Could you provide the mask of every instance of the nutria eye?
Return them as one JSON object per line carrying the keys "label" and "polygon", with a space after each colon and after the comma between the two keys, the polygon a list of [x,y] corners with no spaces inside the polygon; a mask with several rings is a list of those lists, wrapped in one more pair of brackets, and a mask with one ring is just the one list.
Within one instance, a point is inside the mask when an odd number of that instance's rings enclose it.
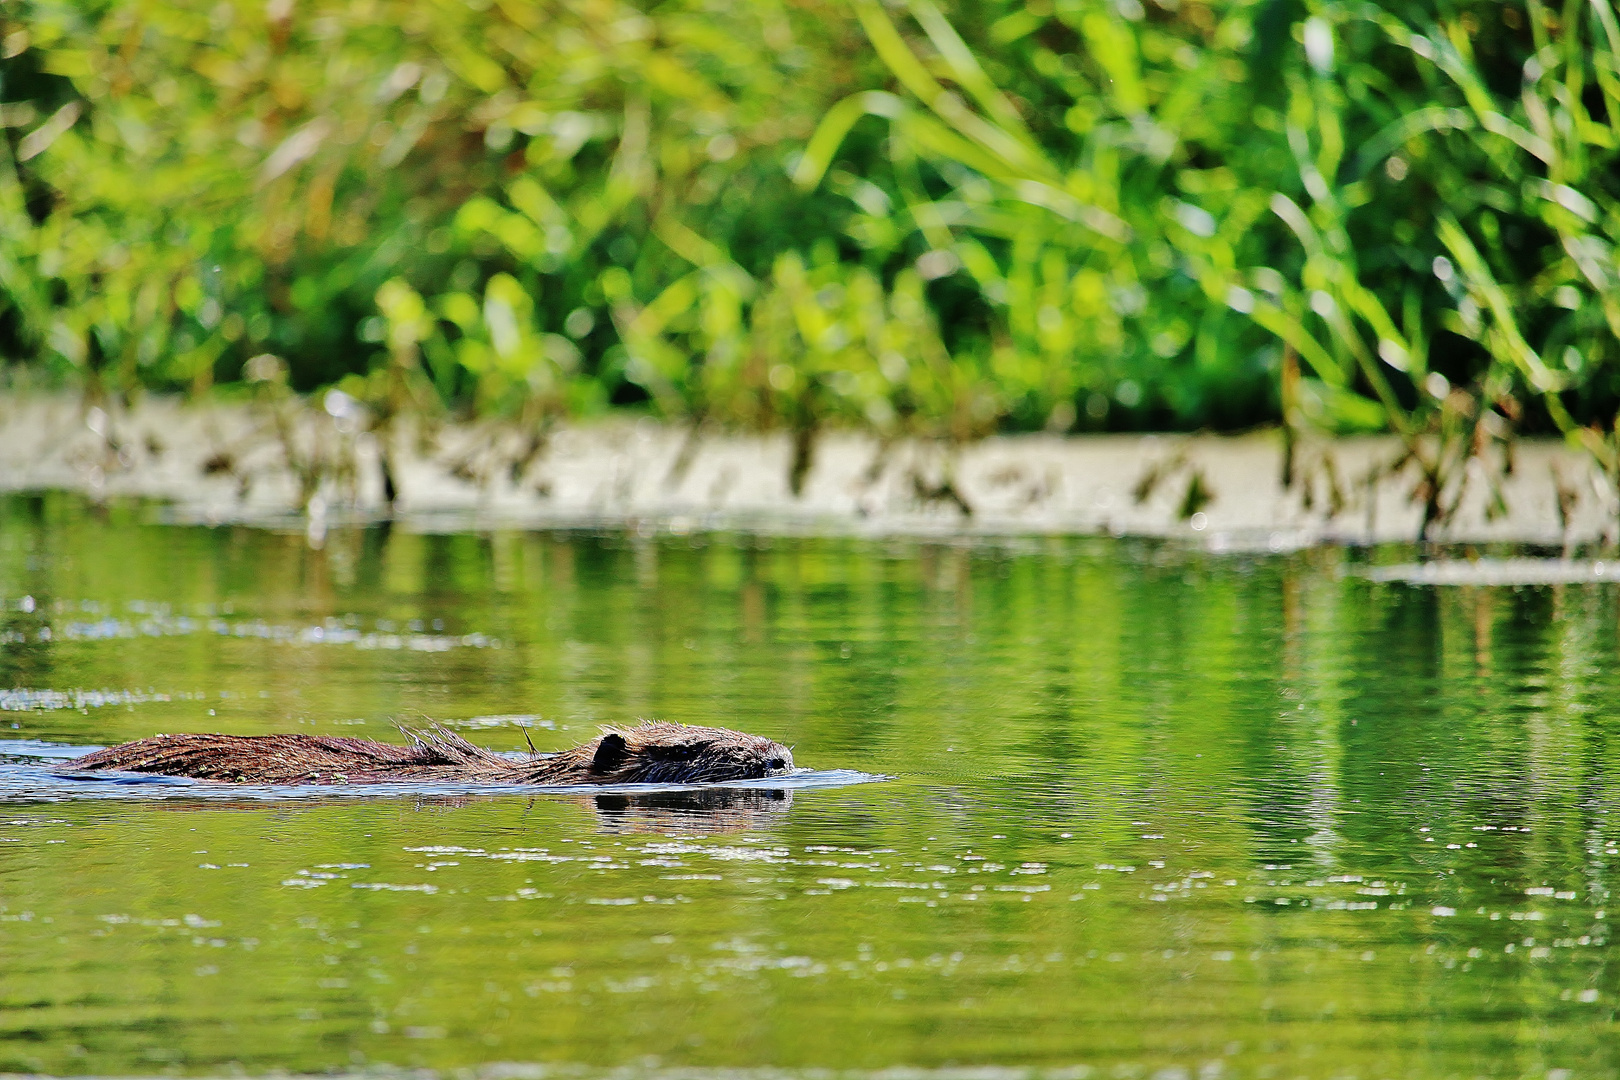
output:
{"label": "nutria eye", "polygon": [[767,763],[767,767],[772,770],[779,770],[785,768],[785,760],[779,757],[775,757],[770,759]]}

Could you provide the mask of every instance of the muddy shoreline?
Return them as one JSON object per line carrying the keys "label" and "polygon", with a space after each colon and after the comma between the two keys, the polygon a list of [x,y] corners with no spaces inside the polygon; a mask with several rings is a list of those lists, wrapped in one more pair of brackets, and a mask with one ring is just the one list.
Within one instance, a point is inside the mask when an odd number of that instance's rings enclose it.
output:
{"label": "muddy shoreline", "polygon": [[[791,487],[795,451],[791,435],[701,431],[640,418],[524,427],[509,422],[377,424],[345,399],[242,404],[148,397],[132,406],[91,406],[76,393],[0,393],[0,491],[70,490],[96,497],[142,497],[164,501],[176,521],[301,527],[316,541],[334,524],[390,518],[405,527],[425,531],[495,528],[596,527],[685,531],[719,529],[921,536],[1047,534],[1173,537],[1216,550],[1290,550],[1316,545],[1414,541],[1422,524],[1415,469],[1390,467],[1402,457],[1399,442],[1387,437],[1324,440],[1294,447],[1292,485],[1284,485],[1284,440],[1275,430],[1244,435],[1001,436],[957,447],[924,441],[883,442],[865,434],[827,430],[816,438],[797,493]],[[1514,446],[1510,465],[1498,456],[1468,467],[1458,511],[1433,537],[1460,544],[1528,544],[1577,550],[1613,537],[1617,496],[1588,457],[1553,441],[1523,441]]]}

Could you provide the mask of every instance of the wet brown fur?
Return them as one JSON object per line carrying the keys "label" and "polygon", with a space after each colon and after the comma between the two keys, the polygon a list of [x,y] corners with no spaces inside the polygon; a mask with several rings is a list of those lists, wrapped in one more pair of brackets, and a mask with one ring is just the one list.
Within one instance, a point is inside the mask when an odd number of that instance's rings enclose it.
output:
{"label": "wet brown fur", "polygon": [[79,771],[117,771],[187,777],[221,782],[288,784],[366,784],[408,782],[567,785],[653,783],[696,784],[784,775],[794,769],[790,750],[768,739],[730,730],[647,721],[635,727],[605,730],[601,736],[563,752],[513,759],[476,746],[448,730],[406,731],[413,745],[401,746],[364,739],[294,734],[247,736],[212,734],[161,735],[99,750],[64,764],[61,768]]}

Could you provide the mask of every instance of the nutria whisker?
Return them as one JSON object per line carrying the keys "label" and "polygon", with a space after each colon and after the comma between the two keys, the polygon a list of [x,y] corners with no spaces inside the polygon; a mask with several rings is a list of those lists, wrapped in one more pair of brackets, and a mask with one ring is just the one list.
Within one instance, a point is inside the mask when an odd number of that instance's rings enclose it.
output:
{"label": "nutria whisker", "polygon": [[96,751],[59,766],[71,771],[124,771],[236,783],[364,784],[411,782],[564,785],[655,783],[700,784],[781,776],[793,771],[792,750],[769,739],[732,730],[646,721],[633,727],[604,729],[599,737],[567,750],[518,760],[478,747],[438,723],[419,729],[400,728],[412,744],[403,746],[356,738],[292,734],[253,736],[210,734],[160,735]]}

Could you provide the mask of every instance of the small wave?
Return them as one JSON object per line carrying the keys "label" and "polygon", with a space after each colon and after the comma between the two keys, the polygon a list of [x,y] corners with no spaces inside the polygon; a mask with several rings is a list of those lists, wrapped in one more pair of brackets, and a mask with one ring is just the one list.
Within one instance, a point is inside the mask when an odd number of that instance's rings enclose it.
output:
{"label": "small wave", "polygon": [[150,690],[73,689],[69,690],[16,688],[0,691],[0,712],[72,710],[152,703],[167,703],[175,700],[174,695]]}
{"label": "small wave", "polygon": [[1515,586],[1620,582],[1620,561],[1582,561],[1559,559],[1514,558],[1498,559],[1485,558],[1476,560],[1439,560],[1428,562],[1360,568],[1347,573],[1374,581],[1436,586]]}
{"label": "small wave", "polygon": [[60,744],[31,739],[0,740],[0,759],[12,758],[59,760],[68,760],[102,748],[98,746],[85,746]]}
{"label": "small wave", "polygon": [[435,721],[438,725],[453,729],[476,730],[508,728],[516,728],[555,729],[556,722],[533,714],[496,715],[478,716],[465,719],[447,719]]}
{"label": "small wave", "polygon": [[23,644],[32,641],[84,642],[189,636],[205,634],[226,638],[246,639],[301,646],[336,645],[365,650],[402,651],[435,653],[463,649],[501,649],[511,645],[501,638],[478,632],[457,635],[412,628],[402,630],[388,620],[379,620],[374,630],[363,630],[348,620],[330,618],[311,626],[285,625],[252,618],[230,619],[217,615],[192,616],[172,613],[165,605],[128,604],[136,618],[122,618],[101,612],[101,606],[87,602],[77,605],[81,611],[90,610],[98,616],[89,619],[68,617],[71,607],[58,619],[32,630],[13,628],[0,633],[0,643]]}

